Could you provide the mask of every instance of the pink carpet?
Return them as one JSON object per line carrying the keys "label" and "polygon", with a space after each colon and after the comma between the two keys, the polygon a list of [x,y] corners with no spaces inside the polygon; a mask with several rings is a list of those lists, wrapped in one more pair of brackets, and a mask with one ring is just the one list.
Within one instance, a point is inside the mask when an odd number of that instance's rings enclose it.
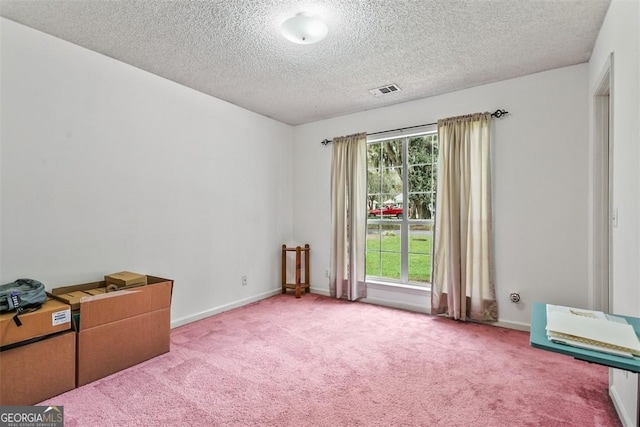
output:
{"label": "pink carpet", "polygon": [[360,303],[352,303],[309,294],[297,300],[291,294],[277,296],[172,330],[172,352],[41,403],[64,406],[66,426],[445,426],[621,426],[608,394],[607,368],[529,347],[527,333],[477,324],[467,324],[441,318]]}

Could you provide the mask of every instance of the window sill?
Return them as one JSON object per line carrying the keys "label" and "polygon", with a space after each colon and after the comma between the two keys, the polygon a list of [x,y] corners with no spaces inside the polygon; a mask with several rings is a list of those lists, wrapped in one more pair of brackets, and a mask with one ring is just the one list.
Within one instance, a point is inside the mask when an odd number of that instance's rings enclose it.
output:
{"label": "window sill", "polygon": [[361,300],[362,302],[422,313],[429,313],[431,293],[431,287],[396,283],[377,280],[366,280],[367,293],[367,297]]}

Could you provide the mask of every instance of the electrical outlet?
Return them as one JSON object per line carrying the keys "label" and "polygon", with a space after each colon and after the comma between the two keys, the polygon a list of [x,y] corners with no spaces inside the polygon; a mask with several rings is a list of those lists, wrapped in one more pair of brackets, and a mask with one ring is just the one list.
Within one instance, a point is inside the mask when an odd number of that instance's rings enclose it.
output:
{"label": "electrical outlet", "polygon": [[325,271],[325,277],[329,278],[330,276],[330,271],[331,270],[327,269]]}
{"label": "electrical outlet", "polygon": [[511,292],[509,296],[511,302],[514,303],[519,303],[521,298],[519,293],[517,292]]}
{"label": "electrical outlet", "polygon": [[242,286],[247,286],[248,284],[248,279],[246,275],[243,275],[242,278]]}

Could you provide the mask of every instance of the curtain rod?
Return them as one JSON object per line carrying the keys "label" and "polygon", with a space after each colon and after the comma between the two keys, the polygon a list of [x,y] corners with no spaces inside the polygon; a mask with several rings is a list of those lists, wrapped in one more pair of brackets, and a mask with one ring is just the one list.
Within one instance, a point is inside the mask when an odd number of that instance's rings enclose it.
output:
{"label": "curtain rod", "polygon": [[[431,123],[425,124],[406,127],[395,129],[376,132],[372,133],[368,133],[367,135],[373,135],[391,132],[397,131],[401,131],[416,128],[438,124],[437,123]],[[509,113],[509,112],[503,109],[499,109],[490,115],[494,117],[499,118]],[[321,145],[327,145],[333,141],[331,140],[325,139],[321,141]]]}

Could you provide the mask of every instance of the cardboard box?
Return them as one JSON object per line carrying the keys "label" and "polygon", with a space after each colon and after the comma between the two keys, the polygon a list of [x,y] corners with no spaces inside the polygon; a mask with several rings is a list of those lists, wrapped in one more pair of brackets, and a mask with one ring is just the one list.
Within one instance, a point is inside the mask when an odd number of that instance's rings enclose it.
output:
{"label": "cardboard box", "polygon": [[[71,306],[72,311],[78,311],[80,307],[80,300],[85,297],[93,296],[110,292],[106,287],[110,284],[105,281],[100,281],[96,282],[93,282],[56,288],[51,291],[49,295],[54,298],[64,302]],[[130,285],[130,287],[146,285],[147,280],[147,276],[144,276],[144,283],[137,285]]]}
{"label": "cardboard box", "polygon": [[70,330],[43,339],[39,341],[0,352],[0,406],[30,406],[75,388],[76,350],[76,334]]}
{"label": "cardboard box", "polygon": [[22,326],[17,326],[13,319],[15,312],[9,312],[0,314],[0,347],[71,329],[71,310],[68,304],[49,298],[38,310],[22,314],[19,316]]}
{"label": "cardboard box", "polygon": [[70,305],[72,311],[78,311],[80,307],[80,300],[81,298],[93,296],[97,293],[106,293],[106,282],[102,281],[97,282],[91,282],[87,283],[56,288],[51,290],[51,291],[48,295],[58,300],[66,303]]}
{"label": "cardboard box", "polygon": [[105,275],[105,282],[108,284],[113,284],[119,287],[137,286],[146,285],[147,283],[147,276],[136,273],[126,271],[122,271],[124,272],[114,273],[109,275]]}
{"label": "cardboard box", "polygon": [[[76,386],[81,386],[169,351],[170,347],[170,309],[173,280],[146,275],[148,285],[131,289],[85,296],[78,300],[79,321],[73,325],[77,334],[77,355]],[[58,297],[65,298],[74,292],[106,287],[106,282],[93,282],[88,284],[84,284],[55,289],[51,292]]]}

